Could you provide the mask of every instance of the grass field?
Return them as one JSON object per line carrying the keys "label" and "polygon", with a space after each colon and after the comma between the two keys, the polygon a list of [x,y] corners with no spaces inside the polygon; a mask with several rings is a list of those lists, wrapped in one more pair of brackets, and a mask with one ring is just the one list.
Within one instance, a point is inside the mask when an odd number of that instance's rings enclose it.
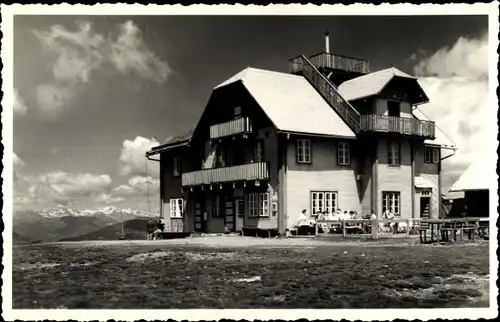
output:
{"label": "grass field", "polygon": [[[415,245],[409,246],[362,243],[332,243],[320,246],[250,247],[205,247],[194,245],[163,244],[154,242],[130,243],[126,242],[107,244],[78,243],[14,246],[13,271],[13,308],[255,308],[374,308],[489,307],[488,282],[489,265],[487,244],[476,245],[436,246]],[[227,244],[232,244],[231,238],[226,238]]]}

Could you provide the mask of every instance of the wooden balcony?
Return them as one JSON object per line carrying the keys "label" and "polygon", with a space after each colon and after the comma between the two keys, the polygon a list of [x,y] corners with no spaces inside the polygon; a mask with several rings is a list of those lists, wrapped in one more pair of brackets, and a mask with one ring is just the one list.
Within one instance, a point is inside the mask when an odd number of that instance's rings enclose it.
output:
{"label": "wooden balcony", "polygon": [[242,181],[265,180],[269,180],[269,167],[267,162],[258,162],[257,163],[253,163],[228,167],[205,169],[182,174],[182,187],[191,186],[195,186]]}
{"label": "wooden balcony", "polygon": [[413,118],[398,117],[381,115],[361,115],[361,131],[368,132],[376,132],[395,133],[412,136],[416,136],[428,139],[435,139],[435,123],[431,121],[424,121]]}
{"label": "wooden balcony", "polygon": [[226,122],[212,125],[210,128],[210,139],[217,139],[234,135],[241,134],[252,133],[252,126],[251,121],[249,117],[242,117]]}
{"label": "wooden balcony", "polygon": [[[309,57],[309,61],[318,69],[334,69],[341,70],[358,73],[365,74],[369,73],[369,62],[366,60],[335,54],[327,53],[323,52],[323,53],[316,54]],[[303,65],[295,58],[290,61],[290,73],[298,73],[303,71],[302,67]]]}

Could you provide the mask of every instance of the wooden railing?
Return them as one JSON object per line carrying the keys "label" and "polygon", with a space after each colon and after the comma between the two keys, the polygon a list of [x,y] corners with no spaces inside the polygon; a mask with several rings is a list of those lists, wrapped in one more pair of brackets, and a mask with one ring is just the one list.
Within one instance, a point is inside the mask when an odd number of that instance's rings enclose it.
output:
{"label": "wooden railing", "polygon": [[249,117],[242,117],[226,122],[212,125],[210,128],[210,139],[215,139],[233,135],[237,134],[248,133],[252,132],[252,125]]}
{"label": "wooden railing", "polygon": [[265,180],[269,179],[269,165],[265,162],[256,162],[258,163],[253,163],[228,167],[205,169],[182,174],[182,186],[194,186],[241,181],[258,180]]}
{"label": "wooden railing", "polygon": [[486,231],[489,227],[489,218],[484,218],[466,217],[464,218],[454,218],[432,219],[421,218],[407,219],[396,218],[392,219],[358,219],[336,220],[317,220],[315,227],[315,237],[320,235],[318,229],[321,224],[325,224],[331,226],[338,226],[342,231],[343,237],[346,237],[352,228],[359,228],[361,234],[368,234],[372,236],[372,239],[378,239],[382,232],[380,229],[381,225],[389,226],[398,225],[403,225],[405,229],[404,232],[406,237],[415,232],[419,233],[421,242],[426,242],[427,232],[430,232],[430,242],[449,241],[449,232],[452,233],[454,241],[464,239],[464,232],[468,233],[470,239],[475,241],[477,236],[484,238],[489,237]]}
{"label": "wooden railing", "polygon": [[[370,72],[369,67],[369,62],[366,60],[335,54],[327,53],[324,52],[313,55],[309,57],[310,62],[317,68],[326,68],[343,70],[353,72],[361,73],[365,74]],[[300,56],[290,60],[290,73],[298,73],[303,71],[303,67],[301,63],[296,63],[296,59],[300,57]]]}
{"label": "wooden railing", "polygon": [[324,98],[337,113],[348,125],[356,134],[360,128],[360,115],[351,104],[342,97],[338,92],[336,86],[331,83],[305,56],[302,55],[295,58],[290,61],[290,65],[293,70],[298,68],[302,71],[303,75],[315,88]]}
{"label": "wooden railing", "polygon": [[361,115],[361,131],[385,132],[390,133],[397,133],[433,139],[435,138],[435,123],[431,121],[424,121],[413,118],[398,117],[382,115]]}
{"label": "wooden railing", "polygon": [[344,56],[336,54],[327,53],[323,52],[309,57],[309,60],[318,68],[325,68],[336,69],[366,74],[369,73],[369,62],[365,60]]}

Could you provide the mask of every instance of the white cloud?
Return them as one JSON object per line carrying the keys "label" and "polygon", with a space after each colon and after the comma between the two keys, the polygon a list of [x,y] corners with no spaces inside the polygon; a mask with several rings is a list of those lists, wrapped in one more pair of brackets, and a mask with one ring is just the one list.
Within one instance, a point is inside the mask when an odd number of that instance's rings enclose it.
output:
{"label": "white cloud", "polygon": [[13,153],[13,167],[15,168],[24,167],[25,165],[25,163],[18,157],[16,153]]}
{"label": "white cloud", "polygon": [[85,173],[69,173],[58,171],[60,172],[52,172],[43,174],[36,177],[26,177],[25,180],[30,185],[27,193],[21,196],[19,200],[24,200],[24,203],[30,203],[34,205],[43,205],[50,206],[57,205],[66,206],[76,201],[80,201],[86,198],[90,198],[98,197],[104,194],[108,194],[111,189],[112,179],[107,175],[100,175]]}
{"label": "white cloud", "polygon": [[35,36],[39,39],[45,49],[56,56],[51,70],[55,81],[40,85],[37,91],[37,98],[38,104],[42,111],[54,116],[66,106],[71,105],[72,101],[77,95],[76,91],[82,89],[82,85],[91,82],[93,75],[96,71],[103,71],[107,68],[111,68],[123,74],[129,74],[142,79],[150,80],[160,83],[165,82],[171,71],[167,63],[153,53],[143,41],[141,31],[133,21],[128,21],[118,25],[117,32],[111,32],[107,34],[99,33],[95,31],[92,24],[88,22],[76,22],[77,30],[69,30],[60,25],[54,25],[50,29],[42,31],[34,31]]}
{"label": "white cloud", "polygon": [[124,185],[120,185],[112,190],[112,194],[118,196],[147,196],[149,193],[150,197],[159,193],[159,180],[151,177],[135,176],[129,179],[128,184]]}
{"label": "white cloud", "polygon": [[133,188],[140,193],[144,195],[151,194],[149,195],[158,193],[159,185],[159,179],[155,179],[151,177],[147,177],[135,176],[128,181],[128,184]]}
{"label": "white cloud", "polygon": [[23,99],[20,95],[17,89],[14,89],[14,107],[13,105],[14,113],[15,113],[19,115],[23,115],[26,114],[27,110],[27,107]]}
{"label": "white cloud", "polygon": [[110,204],[115,204],[122,203],[126,201],[124,198],[120,197],[113,197],[112,195],[105,193],[106,194],[101,194],[97,196],[95,200],[97,203]]}
{"label": "white cloud", "polygon": [[129,140],[125,140],[123,143],[119,160],[119,170],[122,175],[128,175],[132,176],[136,175],[141,176],[152,176],[156,178],[159,177],[159,169],[158,162],[148,160],[145,156],[145,153],[153,147],[159,145],[159,142],[155,139],[149,139],[141,137],[136,137],[133,141]]}
{"label": "white cloud", "polygon": [[420,75],[436,76],[443,78],[454,77],[454,76],[474,79],[482,77],[487,77],[488,73],[488,39],[486,33],[478,39],[471,39],[460,37],[457,41],[451,48],[445,47],[439,50],[431,56],[425,59],[415,66],[415,74]]}
{"label": "white cloud", "polygon": [[163,83],[171,71],[169,66],[148,49],[143,40],[141,30],[130,20],[119,26],[120,31],[116,40],[111,43],[111,47],[110,60],[120,73],[137,73],[141,78],[154,80],[159,83]]}
{"label": "white cloud", "polygon": [[417,76],[421,77],[419,82],[430,98],[430,103],[418,107],[441,128],[457,146],[457,154],[444,161],[444,188],[447,189],[461,174],[470,163],[491,149],[496,149],[496,123],[497,105],[489,103],[488,82],[488,45],[487,36],[476,39],[459,38],[452,48],[442,48],[434,54],[418,63],[414,70]]}

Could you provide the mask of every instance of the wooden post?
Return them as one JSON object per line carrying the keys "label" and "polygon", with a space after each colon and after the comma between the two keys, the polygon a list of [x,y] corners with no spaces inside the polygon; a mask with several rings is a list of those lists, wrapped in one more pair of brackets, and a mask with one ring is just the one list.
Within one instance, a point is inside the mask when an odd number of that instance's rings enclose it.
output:
{"label": "wooden post", "polygon": [[345,220],[342,220],[343,237],[346,238],[346,231]]}
{"label": "wooden post", "polygon": [[377,240],[378,238],[378,229],[379,227],[378,222],[378,218],[376,218],[371,221],[372,226],[372,239]]}
{"label": "wooden post", "polygon": [[460,241],[463,241],[464,239],[464,225],[462,224],[459,226],[461,227],[460,232]]}
{"label": "wooden post", "polygon": [[410,237],[409,236],[410,228],[410,221],[408,218],[406,221],[407,226],[406,233],[406,238]]}

